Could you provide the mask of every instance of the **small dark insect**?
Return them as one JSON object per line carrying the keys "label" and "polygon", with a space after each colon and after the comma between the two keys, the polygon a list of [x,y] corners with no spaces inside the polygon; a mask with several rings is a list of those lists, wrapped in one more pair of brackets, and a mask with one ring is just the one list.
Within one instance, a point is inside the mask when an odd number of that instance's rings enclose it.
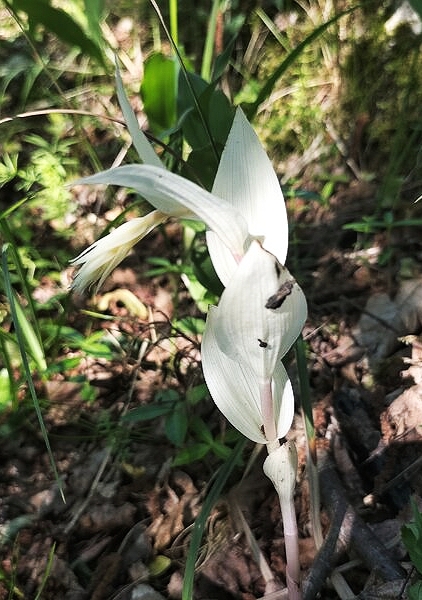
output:
{"label": "small dark insect", "polygon": [[291,294],[294,284],[294,280],[288,280],[281,285],[275,294],[269,297],[265,305],[265,308],[272,309],[276,309],[280,307],[283,303],[286,297]]}
{"label": "small dark insect", "polygon": [[268,343],[258,338],[259,346],[263,348],[267,348],[268,344]]}

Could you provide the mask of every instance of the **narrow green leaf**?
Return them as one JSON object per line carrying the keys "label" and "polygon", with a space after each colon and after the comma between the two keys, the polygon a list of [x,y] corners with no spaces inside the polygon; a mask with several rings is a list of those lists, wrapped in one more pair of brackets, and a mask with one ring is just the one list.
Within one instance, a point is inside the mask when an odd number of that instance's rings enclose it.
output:
{"label": "narrow green leaf", "polygon": [[8,252],[12,253],[12,258],[23,293],[27,303],[27,310],[32,327],[41,345],[41,336],[38,325],[38,321],[35,309],[34,301],[33,301],[30,288],[25,274],[25,270],[20,257],[19,253],[16,249],[13,236],[9,226],[7,220],[2,218],[0,221],[0,231],[7,243]]}
{"label": "narrow green leaf", "polygon": [[238,464],[247,440],[243,438],[238,441],[230,456],[226,461],[218,470],[210,483],[210,487],[200,513],[195,521],[186,561],[185,571],[183,583],[182,600],[192,600],[193,596],[193,588],[195,572],[195,567],[206,523],[212,508],[220,496],[227,481],[234,469]]}
{"label": "narrow green leaf", "polygon": [[97,46],[101,47],[103,42],[103,37],[101,27],[101,22],[103,18],[105,5],[105,0],[84,0],[85,13],[87,20],[90,38],[94,40]]}
{"label": "narrow green leaf", "polygon": [[9,302],[13,303],[13,309],[11,305],[11,311],[14,312],[25,342],[25,348],[34,361],[41,376],[46,371],[47,367],[43,348],[31,324],[25,314],[14,291],[13,292],[11,298],[9,298]]}
{"label": "narrow green leaf", "polygon": [[169,414],[173,409],[173,405],[169,403],[167,404],[153,404],[141,406],[134,409],[125,414],[122,418],[122,422],[126,422],[135,423],[139,421],[146,421],[151,420],[158,417]]}
{"label": "narrow green leaf", "polygon": [[209,19],[208,20],[208,25],[202,60],[201,75],[203,79],[209,81],[211,73],[211,67],[215,42],[215,35],[217,24],[217,20],[220,10],[221,0],[213,0]]}
{"label": "narrow green leaf", "polygon": [[14,325],[21,355],[22,363],[27,384],[31,395],[43,438],[45,443],[51,466],[63,500],[65,503],[64,493],[50,444],[47,431],[44,423],[38,398],[34,384],[25,346],[25,338],[20,326],[20,322],[16,310],[16,304],[12,287],[11,282],[8,261],[8,251],[10,246],[7,242],[2,249],[2,267],[4,276],[5,292],[10,305],[12,318]]}
{"label": "narrow green leaf", "polygon": [[[0,369],[0,415],[3,411],[12,407],[15,402],[16,391],[13,385],[13,376],[6,368]],[[1,350],[3,350],[0,345]]]}
{"label": "narrow green leaf", "polygon": [[256,114],[260,105],[269,97],[277,81],[287,70],[304,50],[328,28],[342,17],[352,12],[358,8],[358,4],[336,15],[315,29],[295,48],[291,51],[267,80],[258,93],[256,100],[252,103],[243,106],[245,113],[250,121]]}
{"label": "narrow green leaf", "polygon": [[40,600],[42,596],[42,593],[45,587],[52,570],[55,551],[56,543],[54,542],[50,550],[48,557],[47,562],[42,578],[40,585],[34,600]]}

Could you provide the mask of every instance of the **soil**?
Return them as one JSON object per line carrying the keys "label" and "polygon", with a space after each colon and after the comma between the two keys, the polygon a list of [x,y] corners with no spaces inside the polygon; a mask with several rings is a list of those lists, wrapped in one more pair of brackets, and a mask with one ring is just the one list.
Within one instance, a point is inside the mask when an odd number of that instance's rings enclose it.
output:
{"label": "soil", "polygon": [[[3,421],[4,436],[0,450],[0,548],[1,564],[0,599],[15,598],[54,600],[181,599],[185,565],[193,526],[203,506],[211,480],[222,461],[215,452],[176,466],[172,462],[179,450],[168,440],[164,416],[140,423],[124,419],[135,407],[151,405],[159,390],[174,390],[181,399],[202,382],[200,366],[200,336],[171,330],[171,316],[201,316],[176,277],[147,277],[145,257],[160,254],[164,241],[171,261],[176,256],[181,232],[171,223],[162,233],[157,232],[112,274],[101,293],[92,299],[74,297],[68,315],[69,323],[86,334],[96,324],[114,345],[114,359],[85,355],[70,372],[37,383],[46,425],[59,479],[55,478],[36,417],[27,404]],[[369,238],[372,244],[342,226],[373,212],[374,187],[360,183],[338,192],[329,206],[289,199],[290,220],[295,224],[295,241],[290,251],[290,267],[303,287],[309,301],[309,318],[304,332],[316,429],[322,499],[320,518],[327,542],[318,556],[312,536],[304,430],[298,409],[290,436],[298,447],[299,463],[295,500],[300,534],[300,557],[307,598],[406,598],[407,577],[415,577],[399,533],[403,524],[411,519],[410,497],[421,506],[422,397],[420,284],[421,240],[411,228]],[[196,570],[193,600],[283,598],[286,565],[283,532],[277,495],[261,470],[265,454],[248,443],[207,520]],[[201,418],[213,436],[233,445],[230,429],[208,396],[190,406],[191,418]],[[127,305],[116,290],[130,290],[139,303]],[[41,299],[54,292],[54,283],[46,281],[37,293]],[[286,362],[293,381],[297,379],[293,352]],[[68,348],[65,358],[81,358],[80,351]],[[100,312],[104,319],[92,319],[85,310]],[[250,458],[254,457],[246,478],[241,477]],[[310,568],[317,563],[321,581]],[[256,561],[255,546],[261,551],[261,562]],[[391,248],[387,261],[379,260]]]}

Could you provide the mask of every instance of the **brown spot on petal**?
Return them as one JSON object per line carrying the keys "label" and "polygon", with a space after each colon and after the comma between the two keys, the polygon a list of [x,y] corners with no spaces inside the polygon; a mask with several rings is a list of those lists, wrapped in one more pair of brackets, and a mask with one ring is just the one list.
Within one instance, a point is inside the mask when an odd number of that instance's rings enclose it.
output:
{"label": "brown spot on petal", "polygon": [[283,303],[286,297],[291,294],[295,281],[293,280],[288,280],[280,286],[275,294],[269,297],[265,305],[265,308],[272,309],[276,309],[280,307]]}

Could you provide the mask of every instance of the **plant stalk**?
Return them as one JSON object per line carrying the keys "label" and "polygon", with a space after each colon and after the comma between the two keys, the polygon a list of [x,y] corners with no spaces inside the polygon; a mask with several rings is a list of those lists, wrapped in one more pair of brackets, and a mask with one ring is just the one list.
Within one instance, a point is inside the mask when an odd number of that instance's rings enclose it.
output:
{"label": "plant stalk", "polygon": [[263,466],[264,472],[271,480],[277,492],[279,498],[284,531],[286,558],[286,580],[289,596],[289,600],[302,600],[302,595],[300,583],[300,570],[298,536],[298,532],[294,501],[294,493],[296,480],[297,464],[297,453],[295,445],[292,441],[287,441],[276,449],[271,451],[265,461]]}

